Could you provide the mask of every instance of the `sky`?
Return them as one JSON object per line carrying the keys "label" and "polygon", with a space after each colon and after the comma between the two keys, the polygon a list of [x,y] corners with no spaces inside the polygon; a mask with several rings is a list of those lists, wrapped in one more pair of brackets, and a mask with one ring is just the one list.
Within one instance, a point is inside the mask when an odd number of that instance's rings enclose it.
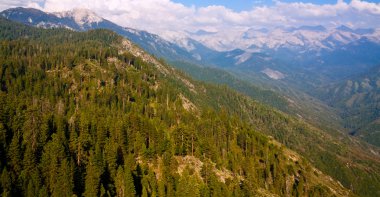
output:
{"label": "sky", "polygon": [[[243,11],[248,11],[254,7],[261,6],[271,6],[275,5],[276,1],[274,0],[174,0],[174,2],[181,3],[187,6],[206,7],[206,6],[215,5],[221,5],[231,9],[238,12]],[[337,1],[331,0],[281,0],[281,2],[288,3],[300,2],[305,3],[311,3],[320,5],[327,4],[335,3]],[[379,3],[380,1],[380,0],[370,0],[366,2],[372,2]],[[350,2],[349,0],[345,0],[345,2]]]}
{"label": "sky", "polygon": [[93,11],[102,17],[112,21],[123,26],[144,30],[164,36],[168,37],[186,32],[194,32],[201,30],[212,32],[223,31],[227,31],[231,32],[245,30],[251,28],[272,28],[280,26],[289,27],[295,27],[305,25],[322,25],[328,27],[344,25],[354,28],[380,28],[380,0],[265,0],[163,0],[83,0],[79,1],[75,0],[0,0],[0,10],[18,6],[35,8],[50,12],[64,11],[76,8],[85,8]]}

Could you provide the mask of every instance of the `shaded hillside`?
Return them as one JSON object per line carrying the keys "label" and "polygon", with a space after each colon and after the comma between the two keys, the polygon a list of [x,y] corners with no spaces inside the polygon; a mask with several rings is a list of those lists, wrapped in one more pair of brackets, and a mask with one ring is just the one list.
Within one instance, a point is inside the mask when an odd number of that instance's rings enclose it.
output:
{"label": "shaded hillside", "polygon": [[380,66],[378,66],[373,68],[370,72],[365,73],[355,77],[352,77],[342,82],[330,85],[319,90],[321,98],[333,106],[340,109],[345,122],[345,126],[349,129],[352,135],[356,135],[373,144],[380,146],[380,132],[379,128],[380,108]]}

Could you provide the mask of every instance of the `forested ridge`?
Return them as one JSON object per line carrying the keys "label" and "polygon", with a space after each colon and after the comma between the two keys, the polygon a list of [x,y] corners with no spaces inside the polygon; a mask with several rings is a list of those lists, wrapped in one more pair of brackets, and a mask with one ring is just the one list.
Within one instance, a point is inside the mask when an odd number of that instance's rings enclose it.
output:
{"label": "forested ridge", "polygon": [[[290,130],[302,124],[274,110],[268,109],[224,87],[194,82],[162,63],[165,67],[165,72],[153,64],[123,48],[123,38],[110,31],[98,30],[79,33],[62,29],[43,30],[26,26],[0,19],[0,62],[1,66],[0,75],[0,118],[1,190],[2,196],[152,196],[255,196],[259,195],[300,196],[342,196],[353,195],[350,191],[311,165],[308,160],[261,133],[273,131],[272,136],[288,146],[299,147],[293,144],[297,142],[279,129]],[[374,185],[366,195],[376,194],[377,181]],[[378,176],[376,167],[366,169]],[[377,164],[369,162],[369,166]]]}

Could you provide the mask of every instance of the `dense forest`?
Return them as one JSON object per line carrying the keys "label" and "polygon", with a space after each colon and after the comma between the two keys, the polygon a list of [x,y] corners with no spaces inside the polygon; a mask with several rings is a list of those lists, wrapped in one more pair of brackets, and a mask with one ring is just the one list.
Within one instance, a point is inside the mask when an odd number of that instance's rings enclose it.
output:
{"label": "dense forest", "polygon": [[[2,196],[201,196],[344,196],[353,195],[347,186],[352,183],[350,178],[336,176],[348,182],[342,185],[325,174],[327,172],[336,179],[332,171],[341,168],[339,161],[330,171],[322,168],[322,172],[308,162],[309,158],[322,158],[313,162],[318,166],[327,166],[336,160],[335,155],[319,155],[318,151],[304,157],[290,150],[275,140],[297,150],[299,139],[294,133],[294,129],[312,129],[281,113],[258,104],[224,87],[194,82],[161,61],[158,66],[144,56],[139,56],[131,50],[126,50],[123,38],[112,32],[104,30],[97,30],[80,33],[62,29],[43,30],[26,26],[0,19],[0,98],[0,167]],[[375,177],[363,180],[375,180],[366,188],[356,189],[362,184],[356,183],[354,192],[369,196],[378,192],[379,179],[375,161],[369,160],[358,167],[365,167],[369,174],[375,172]],[[361,170],[353,168],[358,175],[369,176]],[[354,176],[348,170],[343,176]],[[304,147],[309,151],[314,148]],[[263,132],[274,137],[265,136]]]}

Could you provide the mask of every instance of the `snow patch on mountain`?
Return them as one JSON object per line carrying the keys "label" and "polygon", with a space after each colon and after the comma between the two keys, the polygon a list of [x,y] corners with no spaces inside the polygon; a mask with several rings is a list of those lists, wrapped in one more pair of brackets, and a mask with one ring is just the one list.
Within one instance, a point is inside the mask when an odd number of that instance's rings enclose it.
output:
{"label": "snow patch on mountain", "polygon": [[250,59],[252,56],[252,54],[247,52],[245,53],[244,53],[240,55],[235,57],[234,59],[238,60],[237,61],[235,64],[236,65],[242,64],[243,63]]}
{"label": "snow patch on mountain", "polygon": [[227,31],[221,31],[209,33],[199,34],[187,34],[188,37],[204,45],[209,48],[219,52],[230,51],[236,49],[245,49],[247,45],[244,44],[245,41],[239,38],[243,35],[242,34],[247,30],[245,29],[230,29]]}
{"label": "snow patch on mountain", "polygon": [[196,53],[197,54],[193,54],[192,57],[199,61],[203,60],[202,59],[202,56],[200,54]]}
{"label": "snow patch on mountain", "polygon": [[36,27],[48,29],[51,28],[62,28],[62,27],[66,28],[66,26],[63,26],[59,24],[47,22],[42,21],[40,22],[37,24],[36,23]]}
{"label": "snow patch on mountain", "polygon": [[[189,33],[182,32],[166,31],[161,33],[161,38],[171,43],[175,44],[180,47],[184,49],[188,52],[190,52],[196,49],[196,48],[192,42],[191,41],[189,35]],[[198,59],[197,57],[196,59]]]}
{"label": "snow patch on mountain", "polygon": [[140,31],[130,28],[123,28],[124,30],[129,32],[138,36],[142,36],[140,34]]}
{"label": "snow patch on mountain", "polygon": [[174,39],[174,43],[175,43],[181,47],[185,49],[189,52],[193,51],[195,48],[195,46],[190,42],[188,38],[179,38],[175,40]]}
{"label": "snow patch on mountain", "polygon": [[278,71],[270,69],[271,68],[267,68],[261,71],[261,72],[265,74],[270,78],[276,80],[284,79],[286,76],[282,73]]}
{"label": "snow patch on mountain", "polygon": [[103,19],[93,12],[87,9],[81,9],[77,8],[79,9],[74,9],[70,11],[60,12],[52,13],[54,14],[58,17],[61,18],[66,18],[64,17],[73,18],[76,23],[81,26],[82,26],[85,24],[89,24],[102,22],[103,20]]}
{"label": "snow patch on mountain", "polygon": [[341,43],[346,44],[347,44],[353,41],[357,40],[361,38],[361,36],[350,32],[344,31],[335,31],[330,35],[332,39]]}

